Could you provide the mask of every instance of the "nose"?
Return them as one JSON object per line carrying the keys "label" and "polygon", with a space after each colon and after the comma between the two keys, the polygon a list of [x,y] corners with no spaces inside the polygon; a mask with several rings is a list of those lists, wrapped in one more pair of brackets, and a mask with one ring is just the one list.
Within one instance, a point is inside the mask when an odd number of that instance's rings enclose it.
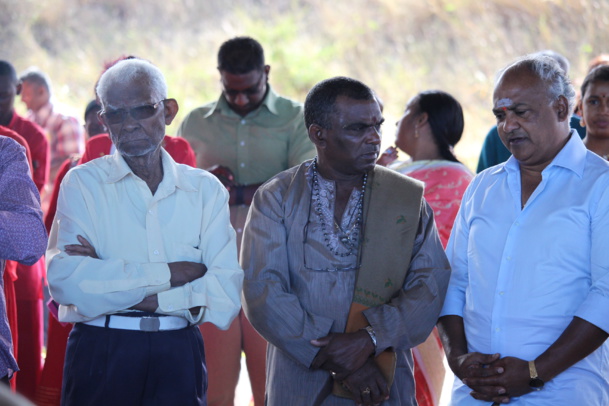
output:
{"label": "nose", "polygon": [[381,142],[382,134],[381,127],[379,126],[372,126],[370,127],[371,131],[368,131],[368,143],[375,144],[380,144]]}
{"label": "nose", "polygon": [[509,133],[513,131],[518,128],[519,128],[519,124],[513,112],[507,112],[502,124],[503,125],[503,129],[505,133]]}
{"label": "nose", "polygon": [[234,99],[234,104],[241,107],[247,105],[249,101],[248,97],[243,93],[237,93],[237,94]]}

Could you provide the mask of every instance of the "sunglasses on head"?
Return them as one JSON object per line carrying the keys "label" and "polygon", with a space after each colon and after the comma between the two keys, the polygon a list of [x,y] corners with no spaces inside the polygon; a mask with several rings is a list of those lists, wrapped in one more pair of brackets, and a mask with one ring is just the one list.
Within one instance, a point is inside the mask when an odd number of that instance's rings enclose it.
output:
{"label": "sunglasses on head", "polygon": [[142,105],[127,109],[123,108],[117,109],[102,110],[97,113],[102,118],[109,124],[119,124],[125,121],[128,113],[134,120],[143,120],[152,117],[156,112],[159,105],[168,99],[164,99],[155,103]]}

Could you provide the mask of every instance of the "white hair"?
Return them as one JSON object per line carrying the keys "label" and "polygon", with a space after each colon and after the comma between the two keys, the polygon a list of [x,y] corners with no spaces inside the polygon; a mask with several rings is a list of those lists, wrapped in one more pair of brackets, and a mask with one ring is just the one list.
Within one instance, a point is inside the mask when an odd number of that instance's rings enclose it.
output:
{"label": "white hair", "polygon": [[146,84],[150,87],[152,97],[159,100],[167,98],[167,86],[163,73],[155,66],[146,60],[134,58],[135,59],[127,59],[120,61],[104,72],[100,78],[96,88],[96,92],[102,104],[104,104],[108,93],[111,87],[116,87],[120,88],[137,79],[144,78]]}
{"label": "white hair", "polygon": [[506,73],[513,70],[525,69],[537,76],[541,80],[547,84],[547,90],[548,98],[552,101],[556,100],[559,96],[563,96],[568,100],[569,114],[572,114],[576,100],[576,95],[574,87],[561,66],[554,58],[540,53],[527,55],[515,61],[499,72],[495,85],[496,86]]}

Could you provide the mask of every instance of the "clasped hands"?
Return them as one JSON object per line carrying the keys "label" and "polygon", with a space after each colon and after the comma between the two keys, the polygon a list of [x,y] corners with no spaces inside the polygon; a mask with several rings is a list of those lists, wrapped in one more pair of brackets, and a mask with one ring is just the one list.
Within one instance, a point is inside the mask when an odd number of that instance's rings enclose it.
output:
{"label": "clasped hands", "polygon": [[[168,263],[170,274],[170,287],[178,287],[195,280],[204,276],[207,271],[207,267],[204,264],[186,261],[180,261],[176,262]],[[87,239],[80,235],[76,236],[80,244],[68,244],[64,247],[64,251],[70,256],[85,256],[97,259],[99,258],[94,247]],[[158,296],[155,294],[146,297],[138,304],[132,307],[132,309],[154,313],[158,308]],[[199,307],[190,308],[191,314],[198,314]]]}
{"label": "clasped hands", "polygon": [[499,403],[509,403],[510,398],[525,395],[533,390],[529,385],[530,377],[528,366],[528,362],[518,358],[512,357],[501,358],[499,354],[485,354],[475,352],[462,355],[453,360],[449,360],[452,370],[459,379],[472,390],[469,395],[478,400]]}
{"label": "clasped hands", "polygon": [[311,366],[316,369],[323,369],[331,372],[334,378],[350,391],[356,404],[368,406],[377,405],[389,398],[389,385],[374,361],[374,346],[367,332],[362,330],[352,333],[334,333],[316,340],[312,340],[311,344],[321,348]]}

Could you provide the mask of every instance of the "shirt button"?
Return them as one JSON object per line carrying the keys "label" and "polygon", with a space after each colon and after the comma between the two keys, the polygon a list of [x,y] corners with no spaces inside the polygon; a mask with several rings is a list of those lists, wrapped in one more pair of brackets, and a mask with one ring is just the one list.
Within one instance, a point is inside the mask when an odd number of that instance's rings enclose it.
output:
{"label": "shirt button", "polygon": [[511,256],[509,256],[506,258],[509,262],[511,260]]}
{"label": "shirt button", "polygon": [[500,332],[501,329],[500,328],[496,328],[495,331],[496,332]]}
{"label": "shirt button", "polygon": [[243,229],[242,231],[242,228],[237,228],[236,232],[237,230],[237,233],[242,233]]}
{"label": "shirt button", "polygon": [[245,144],[245,141],[241,141],[240,144],[242,146],[246,145]]}
{"label": "shirt button", "polygon": [[168,305],[167,308],[170,312],[171,311],[174,309],[173,305]]}
{"label": "shirt button", "polygon": [[240,167],[245,167],[245,163],[240,163]]}
{"label": "shirt button", "polygon": [[500,291],[502,292],[499,292],[499,295],[503,296],[505,292],[504,291]]}
{"label": "shirt button", "polygon": [[154,250],[153,253],[155,255],[159,255],[159,251],[158,250]]}
{"label": "shirt button", "polygon": [[246,120],[244,119],[242,119],[241,122],[242,125],[246,124]]}
{"label": "shirt button", "polygon": [[148,214],[153,214],[153,211],[152,210],[148,210]]}
{"label": "shirt button", "polygon": [[517,227],[519,224],[519,222],[517,221],[514,223]]}

